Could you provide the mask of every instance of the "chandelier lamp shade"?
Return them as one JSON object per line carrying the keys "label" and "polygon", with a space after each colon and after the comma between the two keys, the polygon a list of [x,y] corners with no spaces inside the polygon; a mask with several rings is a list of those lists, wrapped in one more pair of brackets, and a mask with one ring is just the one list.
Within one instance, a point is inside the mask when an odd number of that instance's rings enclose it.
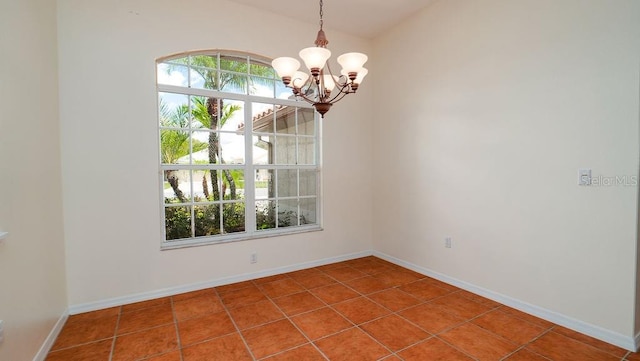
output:
{"label": "chandelier lamp shade", "polygon": [[309,72],[299,71],[301,64],[297,59],[289,57],[280,57],[273,60],[272,65],[286,87],[291,88],[294,95],[299,98],[311,103],[322,117],[329,111],[332,105],[343,98],[348,94],[356,93],[362,81],[369,71],[363,66],[368,59],[367,55],[356,52],[345,53],[338,57],[337,61],[342,68],[340,74],[333,74],[328,61],[331,56],[331,51],[326,48],[328,41],[323,30],[323,0],[320,0],[320,26],[314,46],[303,49],[299,52],[299,56],[303,61]]}

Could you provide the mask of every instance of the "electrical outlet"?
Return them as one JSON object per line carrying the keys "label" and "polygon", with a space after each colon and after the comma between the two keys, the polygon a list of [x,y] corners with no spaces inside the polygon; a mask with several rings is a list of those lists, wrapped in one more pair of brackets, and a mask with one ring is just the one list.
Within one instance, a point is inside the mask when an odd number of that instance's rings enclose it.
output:
{"label": "electrical outlet", "polygon": [[452,248],[452,238],[450,237],[446,237],[445,240],[445,247],[448,248]]}
{"label": "electrical outlet", "polygon": [[0,320],[0,343],[2,343],[4,339],[4,325],[3,320]]}
{"label": "electrical outlet", "polygon": [[257,258],[257,253],[252,253],[250,257],[250,263],[255,264],[253,263],[257,263],[258,259]]}

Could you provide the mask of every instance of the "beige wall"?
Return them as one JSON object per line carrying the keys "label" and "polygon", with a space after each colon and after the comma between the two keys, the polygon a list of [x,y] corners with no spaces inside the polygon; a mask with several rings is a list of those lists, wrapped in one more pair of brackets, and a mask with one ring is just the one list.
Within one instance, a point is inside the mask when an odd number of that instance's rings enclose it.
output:
{"label": "beige wall", "polygon": [[[312,45],[317,29],[315,24],[305,24],[221,0],[163,1],[107,1],[61,0],[59,6],[60,100],[65,233],[67,253],[69,304],[73,306],[224,278],[369,250],[372,236],[370,185],[362,181],[370,178],[371,131],[369,125],[371,114],[365,105],[371,103],[372,91],[363,89],[361,96],[346,99],[328,114],[324,123],[324,231],[160,252],[161,231],[158,177],[158,148],[155,78],[155,58],[183,51],[214,48],[243,50],[271,57],[296,54],[301,48]],[[370,42],[327,30],[332,52],[338,55],[352,49],[371,53]],[[251,252],[258,252],[258,264],[249,264]]]}
{"label": "beige wall", "polygon": [[55,2],[32,0],[2,1],[0,5],[0,97],[0,187],[0,231],[10,231],[8,239],[0,243],[0,318],[5,322],[5,340],[0,345],[0,360],[32,360],[56,322],[65,311],[67,306],[65,279],[59,139],[56,39],[56,15]]}
{"label": "beige wall", "polygon": [[[433,4],[375,42],[373,81],[378,85],[373,98],[377,108],[373,144],[393,144],[393,147],[375,147],[374,159],[389,176],[376,178],[373,189],[384,190],[384,194],[374,194],[374,249],[427,269],[629,338],[634,335],[638,186],[577,187],[578,168],[592,168],[594,176],[638,176],[639,117],[640,1],[563,0],[483,1],[444,0]],[[446,250],[443,240],[451,235],[454,247]]]}

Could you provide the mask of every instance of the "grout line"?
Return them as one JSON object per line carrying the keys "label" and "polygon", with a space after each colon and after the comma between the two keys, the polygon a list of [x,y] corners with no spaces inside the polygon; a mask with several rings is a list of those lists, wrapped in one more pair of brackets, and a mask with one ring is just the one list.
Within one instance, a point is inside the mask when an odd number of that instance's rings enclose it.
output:
{"label": "grout line", "polygon": [[[237,333],[241,339],[245,347],[253,361],[257,360],[251,349],[248,344],[244,336],[236,323],[227,306],[223,301],[222,298],[219,293],[214,287],[213,289],[217,298],[222,305],[227,315],[231,321],[235,328]],[[252,284],[257,287],[257,286],[252,279]],[[261,289],[260,292],[262,292]]]}
{"label": "grout line", "polygon": [[114,331],[113,339],[109,356],[108,361],[112,361],[115,352],[115,348],[117,336],[117,332],[119,327],[120,321],[122,314],[122,310],[123,310],[122,306],[119,306],[118,316],[117,319]]}

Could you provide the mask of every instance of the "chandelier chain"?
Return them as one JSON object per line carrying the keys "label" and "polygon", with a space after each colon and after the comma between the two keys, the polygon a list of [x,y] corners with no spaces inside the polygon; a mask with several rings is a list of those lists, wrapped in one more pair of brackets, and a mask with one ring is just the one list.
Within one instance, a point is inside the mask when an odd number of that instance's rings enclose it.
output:
{"label": "chandelier chain", "polygon": [[320,26],[321,31],[323,27],[323,0],[320,0],[320,10],[319,12],[320,20],[319,22]]}

